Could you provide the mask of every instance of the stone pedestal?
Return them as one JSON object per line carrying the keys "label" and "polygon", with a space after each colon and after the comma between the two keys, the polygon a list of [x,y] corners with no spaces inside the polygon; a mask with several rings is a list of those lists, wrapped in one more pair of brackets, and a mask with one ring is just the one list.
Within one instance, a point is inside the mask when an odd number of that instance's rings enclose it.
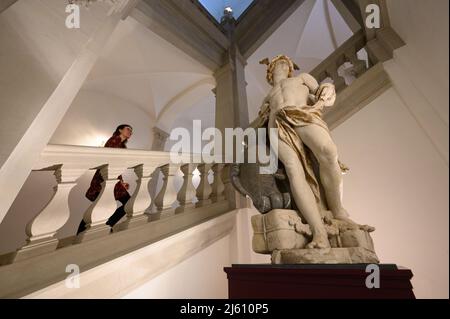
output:
{"label": "stone pedestal", "polygon": [[366,281],[371,272],[366,272],[366,264],[339,265],[306,264],[302,265],[235,265],[223,268],[227,274],[230,299],[372,299],[415,299],[410,281],[413,275],[410,269],[399,269],[396,265],[384,264],[379,264],[379,288],[370,288],[366,287]]}
{"label": "stone pedestal", "polygon": [[300,216],[297,211],[284,209],[274,209],[266,214],[254,215],[251,219],[253,231],[252,248],[256,253],[267,254],[271,254],[272,264],[343,264],[366,263],[378,263],[379,261],[375,251],[372,239],[370,234],[375,228],[365,225],[352,224],[348,222],[327,217],[332,215],[328,211],[324,212],[325,217],[324,222],[331,248],[307,248],[307,244],[312,240],[312,233],[309,225],[304,224]]}

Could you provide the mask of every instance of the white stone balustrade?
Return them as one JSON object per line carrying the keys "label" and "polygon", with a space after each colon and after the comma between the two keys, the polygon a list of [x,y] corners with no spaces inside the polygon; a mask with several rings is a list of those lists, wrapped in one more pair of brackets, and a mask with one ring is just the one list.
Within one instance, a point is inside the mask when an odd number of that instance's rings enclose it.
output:
{"label": "white stone balustrade", "polygon": [[338,74],[338,68],[341,66],[336,63],[335,64],[331,64],[327,69],[326,72],[327,76],[331,78],[335,87],[336,92],[338,92],[345,88],[346,86],[345,79]]}
{"label": "white stone balustrade", "polygon": [[56,232],[65,225],[70,216],[68,201],[69,193],[76,184],[76,180],[86,171],[83,169],[66,169],[61,165],[57,165],[42,170],[54,171],[57,184],[54,188],[54,194],[47,204],[26,226],[27,244],[17,252],[16,261],[39,254],[51,251],[56,249],[58,241],[55,237]]}
{"label": "white stone balustrade", "polygon": [[[117,177],[124,173],[126,169],[133,169],[136,176],[136,188],[125,206],[126,218],[114,227],[114,231],[127,229],[133,225],[139,225],[151,221],[149,208],[152,203],[149,186],[152,186],[152,174],[159,167],[164,176],[164,185],[154,200],[157,211],[160,215],[173,212],[173,203],[178,199],[180,205],[177,212],[194,209],[193,198],[197,193],[201,207],[211,203],[210,196],[213,192],[214,202],[224,200],[223,192],[224,186],[220,177],[223,164],[214,164],[213,169],[215,177],[212,187],[208,181],[208,172],[213,164],[200,164],[199,169],[202,175],[200,184],[196,192],[192,182],[193,172],[198,165],[191,162],[194,157],[198,162],[199,154],[183,154],[181,162],[177,164],[171,163],[169,152],[108,148],[56,145],[48,145],[41,154],[32,170],[41,170],[54,171],[57,184],[54,188],[55,193],[48,203],[26,226],[27,241],[26,245],[15,252],[13,260],[21,260],[55,250],[58,245],[58,240],[54,235],[69,221],[70,213],[68,202],[69,194],[81,176],[90,170],[99,170],[103,180],[101,192],[85,213],[83,218],[87,225],[87,230],[77,236],[76,243],[107,235],[110,229],[105,223],[118,207],[114,195],[114,187],[118,181]],[[184,175],[184,184],[177,193],[172,182],[176,173],[180,168]]]}
{"label": "white stone balustrade", "polygon": [[366,62],[358,59],[356,47],[349,47],[345,53],[346,60],[348,60],[353,66],[353,75],[357,78],[363,74],[367,69],[366,64]]}
{"label": "white stone balustrade", "polygon": [[323,61],[310,72],[313,77],[317,79],[319,83],[327,78],[331,78],[338,93],[347,87],[344,78],[338,74],[338,70],[344,63],[348,62],[352,64],[352,72],[356,78],[358,77],[366,71],[366,62],[358,59],[357,53],[366,46],[366,39],[363,30],[360,30],[347,40]]}

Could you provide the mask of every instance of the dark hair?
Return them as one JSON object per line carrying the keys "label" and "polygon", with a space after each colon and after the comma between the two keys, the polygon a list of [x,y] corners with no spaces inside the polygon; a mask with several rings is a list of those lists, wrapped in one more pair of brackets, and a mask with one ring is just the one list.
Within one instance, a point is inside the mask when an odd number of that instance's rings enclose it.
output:
{"label": "dark hair", "polygon": [[[125,129],[123,128],[128,127],[132,129],[132,126],[127,124],[122,124],[118,126],[113,134],[114,135],[120,135],[120,130]],[[128,142],[128,139],[122,142],[125,144]]]}
{"label": "dark hair", "polygon": [[124,129],[126,127],[130,127],[132,130],[132,126],[127,124],[122,124],[118,126],[113,134],[116,135],[120,134],[120,130]]}

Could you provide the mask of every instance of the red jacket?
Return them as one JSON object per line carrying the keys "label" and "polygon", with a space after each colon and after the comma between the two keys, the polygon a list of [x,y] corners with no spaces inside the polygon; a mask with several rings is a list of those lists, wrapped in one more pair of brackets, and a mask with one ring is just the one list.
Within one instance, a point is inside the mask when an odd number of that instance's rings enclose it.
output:
{"label": "red jacket", "polygon": [[[90,201],[95,201],[101,191],[102,187],[101,183],[105,182],[100,173],[100,170],[97,170],[92,178],[90,186],[85,195]],[[130,196],[128,192],[123,183],[122,175],[118,176],[119,182],[118,181],[114,188],[114,193],[115,199],[120,201],[129,198]],[[113,136],[105,143],[104,147],[119,148],[126,148],[126,145],[121,139],[119,134]]]}

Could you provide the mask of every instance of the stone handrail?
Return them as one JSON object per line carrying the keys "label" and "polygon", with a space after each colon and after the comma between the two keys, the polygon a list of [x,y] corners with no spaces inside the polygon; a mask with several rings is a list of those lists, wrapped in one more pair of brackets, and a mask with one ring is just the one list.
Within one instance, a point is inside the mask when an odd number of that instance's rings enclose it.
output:
{"label": "stone handrail", "polygon": [[349,61],[353,66],[351,74],[357,78],[367,71],[366,62],[358,59],[357,52],[364,48],[366,45],[366,38],[362,29],[360,29],[324,60],[309,73],[318,80],[319,83],[330,77],[335,86],[337,92],[343,90],[347,85],[343,77],[338,74],[338,69],[345,63]]}
{"label": "stone handrail", "polygon": [[[55,251],[58,246],[59,241],[55,236],[58,230],[62,228],[70,218],[70,212],[68,202],[70,192],[79,178],[89,170],[98,170],[103,178],[102,191],[85,212],[83,218],[88,228],[73,238],[72,244],[80,243],[110,235],[110,228],[104,223],[117,207],[114,195],[114,189],[118,177],[128,169],[133,169],[136,176],[136,187],[125,206],[126,216],[113,228],[114,232],[121,231],[170,216],[225,200],[225,187],[221,177],[224,164],[202,164],[200,154],[183,154],[177,157],[181,162],[177,164],[171,161],[171,153],[167,152],[63,145],[48,145],[41,154],[33,167],[33,171],[53,171],[57,184],[54,188],[54,195],[47,204],[26,226],[27,243],[15,252],[2,256],[0,264],[7,264]],[[163,173],[163,187],[154,197],[153,209],[151,209],[152,199],[151,193],[156,191],[158,175],[152,174],[157,170]],[[174,189],[173,180],[179,169],[184,174],[182,187],[178,192]],[[192,184],[193,172],[197,167],[200,172],[201,181],[196,190]],[[208,175],[211,169],[215,179],[211,185],[208,181]],[[172,208],[178,199],[179,205],[176,209]],[[198,199],[197,204],[193,202],[195,194]]]}

